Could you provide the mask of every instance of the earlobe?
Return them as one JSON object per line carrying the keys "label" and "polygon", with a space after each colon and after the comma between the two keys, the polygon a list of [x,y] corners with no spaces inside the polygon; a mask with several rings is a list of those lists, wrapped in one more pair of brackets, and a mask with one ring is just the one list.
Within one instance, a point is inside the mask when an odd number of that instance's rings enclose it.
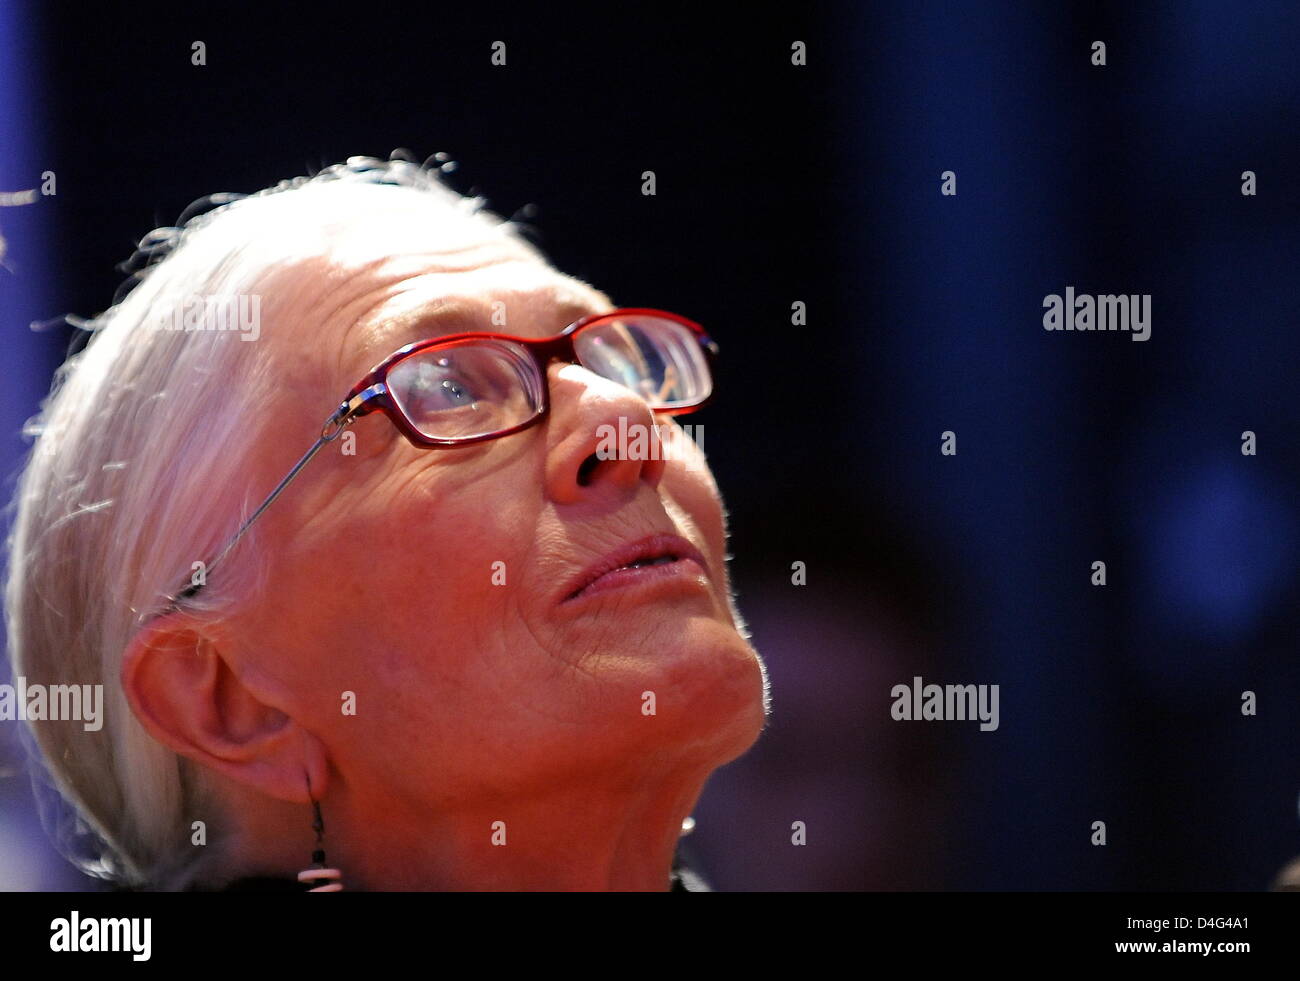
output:
{"label": "earlobe", "polygon": [[222,647],[182,612],[154,620],[137,632],[124,653],[120,677],[124,695],[138,721],[154,739],[179,754],[276,799],[302,804],[324,795],[328,769],[324,746],[285,712],[264,702],[241,681],[238,673],[223,654]]}

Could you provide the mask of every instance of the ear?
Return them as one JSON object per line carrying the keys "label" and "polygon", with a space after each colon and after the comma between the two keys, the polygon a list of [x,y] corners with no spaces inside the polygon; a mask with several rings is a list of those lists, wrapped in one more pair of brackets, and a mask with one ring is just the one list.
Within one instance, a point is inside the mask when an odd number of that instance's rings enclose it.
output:
{"label": "ear", "polygon": [[292,718],[260,698],[244,684],[223,653],[221,643],[208,628],[179,611],[156,619],[142,627],[125,650],[121,671],[122,689],[135,716],[154,739],[181,755],[274,798],[295,803],[309,803],[308,778],[312,796],[319,800],[325,795],[328,776],[328,755],[322,743]]}

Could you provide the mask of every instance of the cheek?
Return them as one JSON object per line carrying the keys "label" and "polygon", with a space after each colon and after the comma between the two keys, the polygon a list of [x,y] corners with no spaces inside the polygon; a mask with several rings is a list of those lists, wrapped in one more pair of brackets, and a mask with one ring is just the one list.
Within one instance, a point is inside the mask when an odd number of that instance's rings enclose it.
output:
{"label": "cheek", "polygon": [[692,446],[680,459],[670,461],[665,469],[663,487],[672,504],[699,533],[702,546],[707,548],[709,559],[719,571],[723,571],[726,530],[722,499],[712,474],[701,452]]}
{"label": "cheek", "polygon": [[[320,722],[342,737],[335,746],[345,764],[404,768],[417,765],[418,760],[460,758],[466,739],[464,719],[492,717],[503,699],[514,705],[531,681],[524,673],[532,662],[520,656],[529,640],[514,609],[512,593],[520,582],[537,520],[517,498],[501,489],[519,486],[508,481],[479,482],[443,491],[430,473],[407,484],[404,493],[386,499],[376,493],[347,511],[337,537],[348,558],[330,604],[311,603],[315,620],[310,629],[322,649],[315,654],[329,666],[314,679],[323,711]],[[339,713],[340,691],[356,692],[357,719]]]}
{"label": "cheek", "polygon": [[363,535],[374,542],[374,555],[384,555],[383,561],[371,564],[367,597],[385,609],[401,612],[406,617],[415,617],[422,628],[408,632],[414,642],[423,637],[428,645],[455,627],[457,643],[479,643],[508,599],[510,589],[523,562],[536,520],[523,503],[485,485],[447,494],[421,496],[374,515]]}
{"label": "cheek", "polygon": [[536,536],[541,496],[518,493],[533,478],[529,459],[522,455],[488,454],[456,460],[454,467],[436,462],[406,474],[396,474],[389,495],[375,494],[356,517],[362,523],[361,536],[374,542],[373,554],[385,556],[383,563],[374,562],[368,575],[367,598],[384,615],[401,617],[388,631],[398,649],[414,646],[419,657],[445,679],[473,680],[466,665],[469,651],[488,670],[497,669],[507,647],[518,646],[522,639],[509,633],[518,618],[509,616]]}

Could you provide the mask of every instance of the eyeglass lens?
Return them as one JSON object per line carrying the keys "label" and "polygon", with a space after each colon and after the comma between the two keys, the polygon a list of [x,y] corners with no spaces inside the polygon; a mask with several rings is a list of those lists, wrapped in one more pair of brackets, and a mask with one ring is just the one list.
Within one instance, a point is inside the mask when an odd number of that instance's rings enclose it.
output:
{"label": "eyeglass lens", "polygon": [[[451,343],[409,356],[389,369],[387,384],[391,396],[421,434],[434,439],[475,438],[524,424],[543,410],[545,381],[532,354],[522,345],[505,340],[479,339]],[[596,323],[574,334],[574,347],[581,365],[638,393],[658,411],[695,405],[707,398],[712,384],[707,364],[695,333],[683,325],[658,317],[634,316]]]}

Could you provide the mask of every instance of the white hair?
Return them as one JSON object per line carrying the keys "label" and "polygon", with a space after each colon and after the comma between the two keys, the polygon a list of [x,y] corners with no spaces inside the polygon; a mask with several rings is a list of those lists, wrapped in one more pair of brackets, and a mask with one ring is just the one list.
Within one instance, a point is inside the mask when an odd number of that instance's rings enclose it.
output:
{"label": "white hair", "polygon": [[[272,267],[300,259],[320,238],[320,214],[360,192],[373,206],[374,185],[396,185],[444,205],[448,221],[471,221],[517,239],[519,227],[484,210],[481,198],[464,197],[441,182],[437,168],[396,159],[352,158],[310,177],[296,178],[250,196],[214,195],[195,203],[211,209],[147,234],[123,269],[133,273],[108,310],[84,325],[94,330],[87,345],[57,371],[50,394],[26,432],[37,437],[17,487],[5,594],[8,647],[14,675],[31,684],[103,685],[103,728],[94,732],[73,721],[32,721],[34,786],[49,782],[76,811],[45,822],[66,855],[88,873],[130,885],[173,889],[190,883],[199,851],[190,844],[194,814],[221,814],[199,767],[153,739],[133,716],[120,685],[121,657],[144,620],[189,580],[193,561],[213,557],[267,490],[248,486],[249,459],[268,434],[266,413],[257,411],[275,381],[260,344],[243,344],[237,332],[158,330],[159,318],[174,314],[187,297],[251,295]],[[247,559],[250,534],[189,605],[215,618],[235,600],[260,593],[259,563]]]}

